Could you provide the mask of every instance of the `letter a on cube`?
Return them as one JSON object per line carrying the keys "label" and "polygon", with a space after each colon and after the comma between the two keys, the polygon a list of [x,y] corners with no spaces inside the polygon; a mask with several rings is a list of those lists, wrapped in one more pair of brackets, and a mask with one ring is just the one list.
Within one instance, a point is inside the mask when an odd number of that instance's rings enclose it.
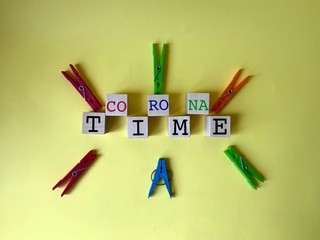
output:
{"label": "letter a on cube", "polygon": [[106,116],[127,116],[128,102],[128,98],[127,94],[107,94],[106,97],[106,107],[105,105]]}
{"label": "letter a on cube", "polygon": [[209,97],[210,99],[209,93],[188,93],[186,97],[186,110],[187,114],[209,114],[209,106],[210,102]]}
{"label": "letter a on cube", "polygon": [[177,117],[168,117],[168,136],[171,137],[189,137],[190,135],[190,116],[179,116]]}
{"label": "letter a on cube", "polygon": [[159,94],[155,95],[148,95],[148,116],[169,116],[169,95],[165,94]]}
{"label": "letter a on cube", "polygon": [[82,116],[82,133],[85,134],[105,134],[106,130],[106,118],[105,113],[95,112],[84,112]]}
{"label": "letter a on cube", "polygon": [[206,124],[205,122],[206,128],[206,135],[209,137],[230,137],[231,133],[231,117],[229,116],[206,116]]}
{"label": "letter a on cube", "polygon": [[148,117],[128,117],[127,120],[127,130],[128,138],[147,138],[148,136]]}

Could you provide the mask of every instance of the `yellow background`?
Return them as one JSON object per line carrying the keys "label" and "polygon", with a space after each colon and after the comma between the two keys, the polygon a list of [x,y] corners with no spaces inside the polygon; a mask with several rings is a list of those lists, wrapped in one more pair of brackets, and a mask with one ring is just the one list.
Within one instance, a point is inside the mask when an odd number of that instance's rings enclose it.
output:
{"label": "yellow background", "polygon": [[[50,1],[30,0],[26,1],[0,0],[0,63],[1,83],[0,106],[1,111],[0,174],[0,238],[4,240],[27,239],[184,239],[320,239],[319,146],[319,114],[320,18],[320,1],[196,1],[182,0],[142,1],[62,0]],[[210,92],[212,104],[225,88],[239,68],[245,68],[242,78],[250,74],[254,76],[220,114],[232,116],[232,136],[228,138],[209,138],[204,136],[204,116],[191,116],[191,138],[167,138],[166,117],[149,118],[149,139],[126,139],[126,117],[108,118],[108,133],[104,135],[81,135],[82,113],[92,110],[59,71],[68,69],[68,64],[75,64],[102,103],[107,93],[129,93],[129,115],[147,115],[147,95],[153,93],[153,69],[152,42],[169,43],[165,72],[165,93],[170,94],[170,115],[184,115],[184,96],[190,92]],[[60,197],[63,187],[52,191],[52,187],[91,149],[97,149],[99,157],[68,195]],[[230,145],[235,145],[267,180],[260,184],[257,191],[253,190],[223,152]],[[148,199],[147,194],[151,185],[150,174],[155,169],[159,157],[166,157],[174,175],[172,182],[174,198],[170,200],[165,187],[158,187],[154,195]]]}

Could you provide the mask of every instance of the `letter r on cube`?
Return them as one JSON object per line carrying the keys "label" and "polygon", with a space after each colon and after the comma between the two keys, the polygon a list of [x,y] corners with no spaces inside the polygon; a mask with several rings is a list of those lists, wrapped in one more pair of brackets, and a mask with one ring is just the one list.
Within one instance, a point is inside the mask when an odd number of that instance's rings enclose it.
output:
{"label": "letter r on cube", "polygon": [[157,95],[148,95],[148,116],[169,116],[169,95],[164,94],[161,94]]}

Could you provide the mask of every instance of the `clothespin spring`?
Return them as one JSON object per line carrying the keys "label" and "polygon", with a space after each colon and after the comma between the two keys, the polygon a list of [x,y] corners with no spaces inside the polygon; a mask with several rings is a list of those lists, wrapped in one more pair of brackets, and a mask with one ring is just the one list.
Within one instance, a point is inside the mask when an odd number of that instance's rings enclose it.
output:
{"label": "clothespin spring", "polygon": [[82,86],[79,86],[79,89],[82,93],[83,91],[83,96],[86,101],[86,96],[84,86],[80,85]]}
{"label": "clothespin spring", "polygon": [[[161,66],[158,66],[156,67],[157,73],[154,79],[154,82],[156,82],[157,89],[158,88],[160,87],[160,83],[155,81],[157,80],[157,79],[161,71]],[[157,93],[159,93],[158,91]]]}
{"label": "clothespin spring", "polygon": [[[173,175],[172,171],[168,170],[167,169],[168,180],[170,181]],[[153,183],[154,179],[154,175],[156,171],[155,169],[151,174],[151,180]],[[165,185],[165,183],[156,183],[157,186],[161,186]]]}
{"label": "clothespin spring", "polygon": [[78,172],[86,169],[87,168],[84,168],[77,170],[73,172],[72,171],[72,176],[77,176],[77,174]]}
{"label": "clothespin spring", "polygon": [[247,166],[245,166],[243,160],[241,156],[240,158],[241,167],[243,170],[247,170]]}
{"label": "clothespin spring", "polygon": [[227,94],[226,92],[226,94],[219,97],[219,99],[223,98],[233,93],[233,91],[234,90],[230,89],[229,89]]}

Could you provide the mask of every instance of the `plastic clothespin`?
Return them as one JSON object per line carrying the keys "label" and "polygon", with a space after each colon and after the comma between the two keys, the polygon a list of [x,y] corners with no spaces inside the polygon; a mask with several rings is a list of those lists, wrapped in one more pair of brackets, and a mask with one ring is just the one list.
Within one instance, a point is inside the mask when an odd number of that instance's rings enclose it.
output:
{"label": "plastic clothespin", "polygon": [[71,63],[70,65],[69,65],[76,79],[72,78],[67,72],[63,71],[60,72],[64,75],[64,76],[75,88],[79,93],[91,107],[95,112],[103,106],[101,104],[90,90],[75,68]]}
{"label": "plastic clothespin", "polygon": [[224,151],[224,152],[235,165],[247,180],[253,189],[257,189],[257,188],[254,182],[250,177],[250,174],[261,182],[265,182],[264,181],[263,177],[253,170],[243,159],[232,147],[233,146],[229,146],[227,150]]}
{"label": "plastic clothespin", "polygon": [[[155,172],[153,180],[151,175],[152,184],[151,187],[149,191],[148,198],[152,195],[153,189],[154,191],[155,186],[159,185],[163,185],[165,184],[170,197],[171,199],[172,197],[172,195],[169,182],[169,178],[167,172],[165,161],[164,159],[160,159],[159,158],[157,167],[156,169],[152,174]],[[164,184],[158,184],[158,181],[163,178]]]}
{"label": "plastic clothespin", "polygon": [[89,167],[89,166],[93,161],[96,157],[94,150],[90,150],[75,167],[62,179],[51,189],[53,190],[65,182],[70,178],[72,179],[70,181],[64,190],[61,195],[61,197],[68,192],[68,191],[76,181],[82,174],[85,169]]}
{"label": "plastic clothespin", "polygon": [[252,76],[248,76],[241,82],[236,86],[235,85],[242,71],[242,69],[239,69],[237,73],[235,75],[230,83],[225,90],[221,95],[217,101],[215,103],[211,109],[211,111],[216,112],[214,113],[219,113],[224,107],[232,98],[244,85],[244,84],[248,82],[251,77]]}
{"label": "plastic clothespin", "polygon": [[163,44],[163,46],[160,60],[160,64],[159,65],[158,59],[156,47],[158,46],[154,42],[153,47],[154,66],[154,94],[162,94],[163,86],[163,78],[164,62],[166,47],[167,44]]}

